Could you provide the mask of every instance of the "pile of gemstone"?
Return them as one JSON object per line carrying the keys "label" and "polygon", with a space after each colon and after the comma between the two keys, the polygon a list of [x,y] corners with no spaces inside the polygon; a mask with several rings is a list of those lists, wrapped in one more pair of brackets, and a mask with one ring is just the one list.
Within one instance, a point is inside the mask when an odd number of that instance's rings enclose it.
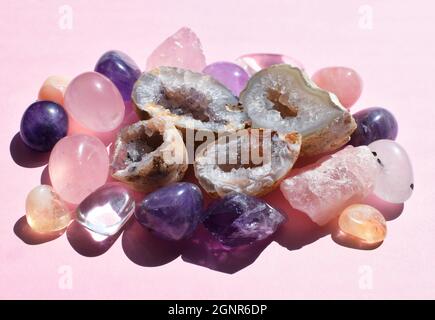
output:
{"label": "pile of gemstone", "polygon": [[[247,246],[271,236],[287,220],[284,214],[260,198],[278,187],[290,206],[304,213],[319,226],[334,223],[339,231],[359,247],[377,245],[383,242],[386,235],[386,222],[381,212],[362,202],[371,193],[389,203],[402,203],[410,197],[414,186],[411,163],[405,150],[395,140],[399,127],[392,113],[381,107],[368,108],[351,115],[349,111],[362,92],[362,80],[354,70],[344,67],[330,67],[319,70],[309,78],[301,63],[282,54],[250,54],[241,56],[235,62],[218,62],[206,65],[199,38],[189,28],[182,28],[156,48],[147,61],[146,71],[142,72],[132,59],[120,51],[108,51],[97,61],[95,71],[82,73],[70,81],[60,76],[49,77],[42,85],[37,101],[29,106],[22,117],[20,132],[23,143],[36,152],[51,152],[48,166],[51,185],[39,185],[28,194],[26,202],[26,216],[29,226],[37,233],[51,233],[66,229],[73,219],[92,232],[107,236],[118,234],[132,217],[157,236],[172,241],[188,239],[201,224],[218,241],[227,248]],[[241,162],[242,150],[247,147],[264,154],[265,150],[256,140],[267,144],[272,159],[265,163]],[[193,158],[189,148],[189,133],[218,138],[200,147],[193,146]],[[217,163],[215,158],[233,146],[235,151],[232,163]],[[189,166],[193,167],[197,184],[183,181]],[[292,170],[294,164],[301,159],[314,159],[308,166]],[[203,193],[217,198],[205,208]],[[232,140],[227,138],[242,131],[248,134]]]}

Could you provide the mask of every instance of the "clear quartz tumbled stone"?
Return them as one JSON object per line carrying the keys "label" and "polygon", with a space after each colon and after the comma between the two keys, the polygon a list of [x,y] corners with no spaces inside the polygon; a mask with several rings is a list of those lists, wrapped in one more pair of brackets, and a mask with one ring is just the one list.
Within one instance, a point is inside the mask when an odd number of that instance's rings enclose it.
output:
{"label": "clear quartz tumbled stone", "polygon": [[126,188],[119,183],[108,183],[95,191],[82,201],[77,209],[77,221],[82,225],[88,229],[99,234],[110,236],[116,234],[125,224],[134,212],[135,208],[135,202],[127,188]]}

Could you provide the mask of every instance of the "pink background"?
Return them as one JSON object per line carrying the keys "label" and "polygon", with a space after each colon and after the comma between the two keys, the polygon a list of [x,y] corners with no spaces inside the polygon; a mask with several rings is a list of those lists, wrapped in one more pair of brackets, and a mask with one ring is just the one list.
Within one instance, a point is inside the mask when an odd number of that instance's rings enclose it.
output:
{"label": "pink background", "polygon": [[[3,152],[0,162],[2,211],[0,217],[0,298],[177,298],[228,298],[232,299],[271,298],[435,298],[435,231],[434,206],[435,151],[433,102],[435,62],[435,7],[431,1],[277,1],[228,0],[210,1],[78,1],[19,1],[5,0],[0,2],[0,28],[1,76],[0,80],[1,114],[0,141]],[[320,238],[319,231],[302,216],[297,217],[293,237],[279,239],[266,248],[254,263],[234,274],[221,273],[176,259],[160,266],[148,267],[135,264],[124,254],[121,236],[106,253],[92,258],[77,253],[69,243],[65,234],[56,240],[37,245],[27,245],[12,230],[24,212],[24,199],[29,190],[39,184],[44,165],[34,168],[23,167],[13,161],[9,151],[11,140],[18,131],[20,118],[26,107],[35,100],[40,85],[49,74],[62,74],[71,77],[93,68],[100,55],[111,48],[127,52],[143,69],[149,53],[164,39],[182,26],[190,26],[201,38],[208,63],[218,60],[233,60],[241,54],[259,51],[285,53],[302,61],[310,74],[322,66],[343,65],[355,68],[365,81],[363,95],[352,110],[373,106],[384,106],[393,111],[400,125],[399,141],[408,151],[413,161],[416,187],[413,197],[405,204],[402,214],[388,223],[389,233],[384,245],[373,251],[356,250],[337,245],[328,234]],[[158,245],[141,248],[146,265],[161,264],[173,258],[167,248],[155,250]],[[73,8],[73,28],[65,31],[59,27],[59,7],[66,4]],[[372,29],[363,28],[361,5],[369,5],[373,13]],[[71,270],[72,288],[62,285],[62,272]],[[297,250],[298,244],[307,244]]]}

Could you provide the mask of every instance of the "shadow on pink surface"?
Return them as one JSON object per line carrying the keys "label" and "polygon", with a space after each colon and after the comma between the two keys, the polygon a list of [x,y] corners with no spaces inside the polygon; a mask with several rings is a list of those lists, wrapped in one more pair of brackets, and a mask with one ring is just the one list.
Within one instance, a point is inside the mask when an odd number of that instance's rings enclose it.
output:
{"label": "shadow on pink surface", "polygon": [[22,216],[15,224],[13,230],[17,237],[21,239],[25,243],[31,245],[36,245],[48,242],[53,240],[61,236],[65,231],[65,229],[57,232],[49,233],[44,233],[44,234],[33,231],[27,222],[26,217]]}
{"label": "shadow on pink surface", "polygon": [[177,258],[182,252],[183,242],[175,242],[161,239],[152,234],[150,231],[144,228],[136,221],[132,220],[124,231],[122,238],[122,247],[127,257],[133,262],[141,266],[148,267],[154,267],[166,264]]}
{"label": "shadow on pink surface", "polygon": [[15,134],[10,143],[10,154],[14,162],[21,167],[32,168],[40,167],[47,164],[49,158],[50,152],[44,152],[46,153],[34,151],[27,147],[22,140],[19,132]]}
{"label": "shadow on pink surface", "polygon": [[101,255],[109,250],[110,248],[115,242],[120,235],[120,231],[116,234],[111,236],[107,236],[103,235],[93,232],[86,228],[76,221],[73,221],[68,227],[66,233],[68,241],[75,251],[84,256],[89,257],[95,257]]}

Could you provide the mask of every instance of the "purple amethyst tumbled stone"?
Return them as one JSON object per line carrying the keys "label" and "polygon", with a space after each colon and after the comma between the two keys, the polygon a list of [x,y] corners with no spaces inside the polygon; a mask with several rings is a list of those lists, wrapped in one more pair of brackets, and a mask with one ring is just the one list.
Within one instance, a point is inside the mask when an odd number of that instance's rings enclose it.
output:
{"label": "purple amethyst tumbled stone", "polygon": [[243,68],[236,64],[229,62],[216,62],[206,66],[203,71],[204,74],[208,74],[231,90],[235,94],[233,95],[239,96],[240,92],[245,88],[247,83],[249,79],[249,75]]}
{"label": "purple amethyst tumbled stone", "polygon": [[351,136],[350,144],[354,146],[368,145],[374,141],[384,139],[395,140],[398,133],[398,124],[393,114],[389,111],[380,107],[374,107],[370,108],[364,109],[354,114],[353,116],[357,124],[357,128]]}
{"label": "purple amethyst tumbled stone", "polygon": [[206,218],[203,225],[223,244],[229,247],[234,247],[248,244],[265,239],[274,233],[277,229],[286,219],[280,212],[269,205],[264,200],[240,193],[231,193],[223,198],[212,203],[206,211]]}
{"label": "purple amethyst tumbled stone", "polygon": [[63,107],[56,103],[51,101],[46,101],[44,100],[35,102],[28,107],[22,117],[20,127],[20,135],[23,142],[30,148],[36,151],[43,152],[51,151],[55,144],[61,139],[66,136],[68,129],[68,117]]}
{"label": "purple amethyst tumbled stone", "polygon": [[184,182],[169,185],[147,195],[136,208],[135,217],[141,225],[150,229],[157,235],[165,239],[172,240],[179,240],[187,238],[194,232],[198,225],[203,219],[203,197],[200,189],[195,184]]}
{"label": "purple amethyst tumbled stone", "polygon": [[108,51],[100,57],[95,67],[95,71],[104,75],[113,82],[120,92],[125,102],[131,101],[131,96],[133,85],[139,77],[141,73],[140,69],[134,61],[126,54],[120,51]]}

